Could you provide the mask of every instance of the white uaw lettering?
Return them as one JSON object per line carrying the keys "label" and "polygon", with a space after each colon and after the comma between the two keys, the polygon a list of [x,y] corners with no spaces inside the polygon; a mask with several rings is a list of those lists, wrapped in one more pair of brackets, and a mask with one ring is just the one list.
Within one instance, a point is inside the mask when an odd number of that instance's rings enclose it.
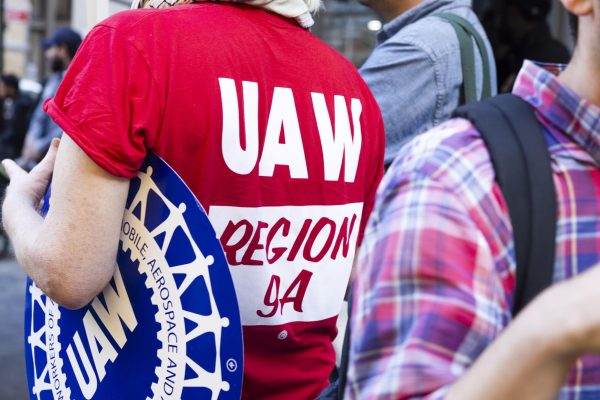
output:
{"label": "white uaw lettering", "polygon": [[[113,344],[112,339],[121,350],[125,346],[127,339],[122,323],[132,332],[137,326],[137,321],[119,269],[117,267],[114,277],[114,289],[111,283],[103,292],[106,307],[96,298],[83,318],[83,330],[86,340],[84,345],[79,332],[74,333],[73,341],[67,348],[67,355],[82,393],[87,400],[91,399],[94,395],[100,382],[106,377],[106,365],[110,362],[114,363],[119,355]],[[110,338],[106,335],[98,322],[98,319],[110,334]],[[78,359],[79,357],[85,371],[85,377]],[[91,355],[91,361],[88,355],[88,350]],[[76,351],[72,349],[74,342]]]}
{"label": "white uaw lettering", "polygon": [[83,323],[95,368],[100,382],[103,380],[106,374],[105,367],[108,361],[114,362],[118,355],[115,349],[96,321],[90,311],[88,311],[83,318]]}
{"label": "white uaw lettering", "polygon": [[336,181],[340,179],[342,161],[345,161],[344,176],[344,182],[355,182],[362,142],[362,131],[360,123],[360,117],[362,113],[362,105],[359,99],[351,99],[352,124],[353,134],[351,129],[346,100],[343,96],[334,96],[335,136],[324,95],[320,93],[312,93],[313,105],[323,152],[323,159],[325,171],[325,181]]}
{"label": "white uaw lettering", "polygon": [[[258,162],[258,175],[272,178],[277,167],[288,168],[290,177],[296,179],[308,179],[308,171],[303,141],[294,94],[291,88],[275,87],[268,116],[263,147],[259,149],[259,134],[258,117],[260,100],[266,104],[266,99],[259,99],[259,87],[256,82],[242,81],[242,101],[239,100],[237,84],[232,78],[219,78],[223,119],[222,124],[222,153],[225,163],[232,172],[242,175],[246,175],[254,171]],[[334,95],[333,115],[329,113],[324,94],[312,92],[311,95],[314,113],[320,138],[324,167],[324,179],[328,181],[336,181],[341,179],[342,165],[344,165],[343,181],[348,182],[355,182],[362,145],[362,130],[360,120],[363,108],[359,99],[354,98],[350,99],[351,119],[348,111],[347,100],[344,96]],[[241,130],[240,103],[243,107],[244,130]],[[334,116],[335,124],[332,124],[330,115]]]}
{"label": "white uaw lettering", "polygon": [[242,143],[242,134],[240,131],[240,117],[236,84],[234,80],[220,77],[219,81],[221,96],[223,117],[222,136],[222,151],[225,162],[232,172],[242,175],[246,175],[252,172],[255,168],[258,157],[258,84],[254,82],[243,82],[244,126],[245,149]]}
{"label": "white uaw lettering", "polygon": [[73,337],[73,341],[77,350],[77,354],[80,356],[87,378],[84,378],[80,365],[70,343],[67,349],[67,355],[74,372],[77,382],[84,397],[89,400],[92,398],[97,389],[97,381],[95,373],[89,358],[82,343],[79,333],[77,331]]}
{"label": "white uaw lettering", "polygon": [[106,309],[97,297],[92,303],[92,307],[97,314],[101,321],[111,334],[119,347],[122,349],[126,342],[126,335],[121,322],[123,322],[131,332],[137,327],[137,320],[127,293],[119,268],[116,268],[113,280],[115,285],[115,288],[110,284],[104,289],[103,294],[106,305]]}
{"label": "white uaw lettering", "polygon": [[[290,88],[283,88],[275,87],[266,130],[265,141],[259,165],[259,176],[273,176],[274,172],[276,166],[288,166],[291,178],[300,179],[307,179],[308,175],[306,161],[293,92]],[[280,138],[283,130],[284,142],[280,144]]]}
{"label": "white uaw lettering", "polygon": [[[247,175],[255,169],[259,154],[258,125],[259,99],[258,94],[258,84],[254,82],[243,81],[244,133],[241,132],[239,102],[236,84],[234,80],[226,78],[219,78],[219,84],[221,96],[223,120],[222,133],[222,152],[225,163],[231,171],[241,175]],[[307,168],[296,107],[292,90],[288,88],[275,87],[273,94],[265,135],[265,141],[259,163],[259,176],[273,177],[276,166],[287,167],[292,178],[301,179],[308,178]],[[279,142],[283,131],[284,142]]]}

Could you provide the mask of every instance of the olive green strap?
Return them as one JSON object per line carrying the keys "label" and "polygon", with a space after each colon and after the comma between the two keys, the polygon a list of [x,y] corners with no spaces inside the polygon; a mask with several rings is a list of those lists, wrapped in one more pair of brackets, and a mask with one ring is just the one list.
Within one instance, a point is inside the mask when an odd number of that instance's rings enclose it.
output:
{"label": "olive green strap", "polygon": [[[437,13],[433,15],[449,22],[455,31],[459,42],[460,49],[463,80],[463,84],[461,88],[461,104],[468,104],[491,97],[492,93],[490,70],[490,59],[483,38],[470,22],[463,18],[454,14],[448,13]],[[481,99],[477,95],[475,61],[474,48],[472,38],[474,38],[482,58],[483,74],[483,85]]]}

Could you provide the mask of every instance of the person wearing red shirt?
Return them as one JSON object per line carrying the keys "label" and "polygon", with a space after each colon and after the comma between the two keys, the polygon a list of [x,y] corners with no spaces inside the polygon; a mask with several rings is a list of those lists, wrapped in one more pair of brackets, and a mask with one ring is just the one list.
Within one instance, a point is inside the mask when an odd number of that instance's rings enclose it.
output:
{"label": "person wearing red shirt", "polygon": [[[381,115],[374,99],[353,66],[305,29],[313,22],[310,15],[319,5],[301,0],[262,2],[258,7],[251,1],[239,3],[218,2],[189,4],[159,9],[131,10],[114,16],[96,26],[86,38],[55,98],[45,104],[47,112],[66,131],[59,148],[55,143],[45,161],[28,176],[9,161],[6,165],[12,180],[4,206],[5,223],[22,266],[43,291],[65,307],[78,308],[88,303],[112,278],[121,220],[129,185],[150,150],[164,159],[184,180],[205,209],[221,241],[234,280],[243,324],[245,362],[243,397],[251,399],[311,399],[326,389],[335,360],[332,342],[336,335],[336,321],[346,290],[355,253],[373,204],[375,191],[382,174],[384,137]],[[53,170],[53,203],[45,221],[34,211]]]}

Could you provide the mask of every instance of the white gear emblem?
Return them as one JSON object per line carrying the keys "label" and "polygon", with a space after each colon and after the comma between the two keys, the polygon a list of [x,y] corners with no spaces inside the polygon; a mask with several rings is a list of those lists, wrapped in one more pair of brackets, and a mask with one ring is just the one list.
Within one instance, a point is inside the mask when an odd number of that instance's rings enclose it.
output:
{"label": "white gear emblem", "polygon": [[[204,256],[194,241],[190,241],[194,254],[194,261],[184,265],[170,265],[170,274],[164,274],[165,282],[162,287],[158,289],[147,262],[150,258],[157,260],[157,264],[166,265],[166,253],[176,230],[180,228],[188,238],[192,237],[183,215],[186,210],[185,204],[175,205],[166,198],[151,178],[153,170],[149,166],[146,172],[139,172],[138,176],[141,180],[141,185],[129,208],[125,218],[137,232],[145,232],[146,205],[150,192],[157,194],[170,211],[168,217],[150,232],[147,232],[148,237],[156,237],[164,233],[165,237],[161,247],[156,242],[150,243],[144,259],[139,259],[142,255],[135,250],[133,241],[123,240],[123,250],[132,254],[132,260],[136,261],[134,254],[138,256],[140,273],[146,275],[146,286],[153,291],[151,302],[160,309],[161,293],[166,288],[171,294],[176,292],[178,296],[172,296],[175,318],[171,322],[175,324],[178,337],[184,337],[186,341],[178,343],[180,351],[176,353],[169,353],[167,335],[169,328],[166,318],[166,314],[159,311],[156,315],[156,321],[162,326],[157,336],[162,345],[158,352],[161,364],[155,371],[159,381],[152,386],[153,398],[158,400],[165,397],[159,393],[166,381],[168,374],[175,372],[176,377],[171,379],[181,383],[168,398],[180,399],[183,387],[201,387],[209,389],[212,393],[212,399],[217,399],[221,391],[227,391],[231,388],[228,382],[223,381],[221,370],[220,345],[222,329],[229,326],[229,319],[220,317],[213,293],[208,268],[215,261],[211,255]],[[186,355],[185,344],[202,335],[210,333],[214,334],[217,352],[216,371],[211,373],[205,370]],[[185,311],[182,306],[180,299],[192,282],[199,278],[203,278],[209,292],[211,303],[211,314],[207,316],[200,315]],[[187,334],[185,332],[185,318],[196,324],[196,328]],[[185,379],[186,365],[198,376],[193,379]],[[173,275],[184,275],[183,281],[178,288]],[[134,216],[132,212],[140,205],[141,221]],[[167,370],[169,357],[174,360],[177,367]]]}
{"label": "white gear emblem", "polygon": [[[58,324],[60,317],[60,311],[58,305],[44,295],[42,291],[34,284],[32,283],[28,289],[32,298],[31,317],[30,331],[27,341],[31,348],[33,364],[34,382],[32,392],[37,400],[42,400],[43,392],[50,391],[52,394],[52,398],[59,398],[70,399],[70,391],[66,385],[66,377],[62,370],[63,361],[59,356],[61,345],[58,339],[60,335],[60,328]],[[46,353],[46,363],[41,370],[37,369],[35,355],[38,350]],[[35,315],[34,314],[38,306],[45,316],[44,324],[37,330],[35,328]]]}

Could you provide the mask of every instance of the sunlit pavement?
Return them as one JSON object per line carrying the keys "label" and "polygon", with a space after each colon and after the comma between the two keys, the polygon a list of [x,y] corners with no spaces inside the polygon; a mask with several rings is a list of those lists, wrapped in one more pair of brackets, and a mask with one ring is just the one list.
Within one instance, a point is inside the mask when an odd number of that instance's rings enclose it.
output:
{"label": "sunlit pavement", "polygon": [[23,322],[26,278],[14,259],[0,259],[0,400],[24,400],[28,398],[26,382],[24,350]]}

